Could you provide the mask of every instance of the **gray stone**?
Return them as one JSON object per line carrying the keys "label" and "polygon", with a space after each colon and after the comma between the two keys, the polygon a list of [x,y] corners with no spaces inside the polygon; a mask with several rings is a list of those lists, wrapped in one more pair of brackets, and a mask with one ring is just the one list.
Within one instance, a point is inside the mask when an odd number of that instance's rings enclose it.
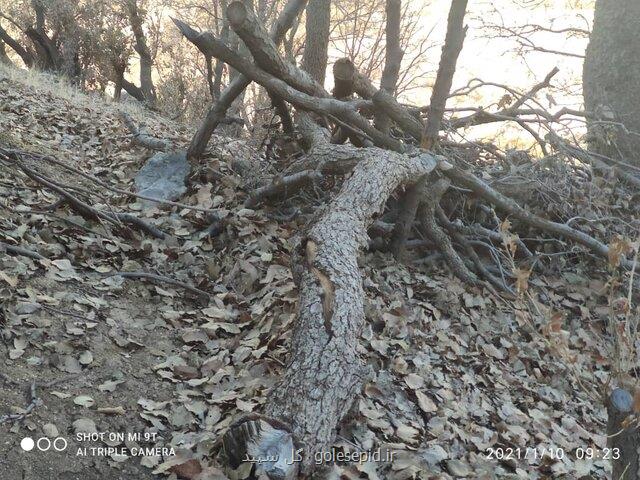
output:
{"label": "gray stone", "polygon": [[[186,151],[175,151],[173,152],[159,152],[152,156],[138,173],[135,178],[135,183],[139,194],[150,197],[171,201],[179,199],[186,191],[186,187],[185,183],[190,170],[189,164],[186,158]],[[143,200],[139,201],[146,207],[157,204],[154,202]]]}

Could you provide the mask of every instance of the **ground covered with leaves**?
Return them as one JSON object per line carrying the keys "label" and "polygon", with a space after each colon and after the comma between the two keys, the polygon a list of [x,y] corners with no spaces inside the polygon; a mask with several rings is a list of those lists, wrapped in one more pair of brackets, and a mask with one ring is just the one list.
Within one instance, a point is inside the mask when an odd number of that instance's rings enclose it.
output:
{"label": "ground covered with leaves", "polygon": [[[313,209],[296,208],[297,215],[286,215],[274,208],[251,210],[242,206],[258,173],[271,169],[253,142],[218,136],[213,137],[204,167],[181,202],[201,210],[172,206],[148,207],[144,201],[104,188],[79,173],[88,174],[119,190],[133,190],[133,177],[152,153],[134,145],[117,109],[124,109],[151,133],[186,148],[192,130],[133,106],[112,106],[97,97],[81,95],[45,76],[2,70],[0,74],[0,146],[52,156],[77,172],[50,162],[30,162],[28,166],[91,199],[92,206],[138,215],[167,234],[164,239],[86,219],[57,202],[57,195],[6,164],[0,164],[0,242],[39,253],[41,259],[0,251],[0,319],[1,325],[0,478],[71,479],[168,478],[225,479],[218,457],[221,436],[235,418],[260,409],[285,364],[298,298],[290,267],[292,240],[312,217]],[[371,250],[360,259],[366,296],[367,325],[361,337],[361,352],[373,375],[338,433],[336,449],[382,451],[382,460],[332,466],[329,478],[409,479],[422,478],[605,478],[609,461],[576,457],[576,449],[606,447],[606,415],[600,395],[612,369],[608,323],[629,309],[612,294],[611,275],[603,261],[593,258],[553,257],[553,267],[521,279],[520,297],[514,301],[464,285],[436,262],[399,264],[387,253]],[[63,437],[69,443],[65,452],[22,451],[20,442],[23,437]],[[174,284],[122,277],[121,272],[147,272],[170,278],[209,293],[207,297]],[[505,459],[494,451],[521,448]],[[616,195],[616,185],[603,185],[611,195]],[[393,452],[393,462],[384,462],[387,452]],[[598,233],[598,223],[592,221],[592,233]],[[77,436],[94,433],[89,440]]]}

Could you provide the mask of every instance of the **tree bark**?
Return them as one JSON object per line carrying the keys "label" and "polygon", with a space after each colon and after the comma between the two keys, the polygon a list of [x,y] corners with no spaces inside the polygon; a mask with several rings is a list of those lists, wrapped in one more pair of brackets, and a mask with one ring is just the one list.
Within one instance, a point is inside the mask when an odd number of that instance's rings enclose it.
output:
{"label": "tree bark", "polygon": [[143,21],[140,15],[137,5],[137,0],[128,0],[126,5],[130,24],[134,33],[135,43],[134,47],[140,58],[140,89],[146,102],[153,106],[157,99],[155,88],[152,77],[153,60],[146,38],[142,25]]}
{"label": "tree bark", "polygon": [[456,68],[457,60],[463,45],[466,31],[463,23],[467,5],[467,0],[452,0],[448,18],[447,32],[442,52],[441,59],[428,110],[427,121],[420,145],[424,148],[429,149],[436,143],[441,124]]}
{"label": "tree bark", "polygon": [[199,33],[184,22],[174,19],[175,23],[186,38],[196,45],[205,55],[211,55],[221,59],[241,72],[251,80],[257,82],[269,91],[302,109],[319,113],[323,115],[333,115],[371,139],[378,146],[390,149],[399,152],[403,152],[404,148],[401,142],[377,130],[363,117],[356,112],[348,103],[339,101],[332,98],[322,98],[314,97],[294,89],[287,83],[271,75],[248,60],[238,55],[209,33]]}
{"label": "tree bark", "polygon": [[357,262],[359,251],[367,245],[367,227],[382,210],[389,196],[400,185],[409,183],[433,170],[436,164],[435,157],[427,153],[409,156],[375,148],[358,149],[348,145],[330,145],[324,141],[310,148],[309,155],[319,164],[341,157],[351,157],[359,162],[337,196],[309,231],[298,249],[301,259],[299,311],[292,340],[290,359],[282,379],[271,392],[265,410],[267,419],[276,419],[286,426],[282,433],[291,432],[296,443],[302,447],[301,473],[306,476],[314,467],[314,454],[331,446],[337,425],[349,410],[354,399],[359,394],[367,374],[358,353],[358,340],[364,321],[362,281]]}
{"label": "tree bark", "polygon": [[306,30],[305,45],[302,63],[302,68],[311,75],[314,80],[323,86],[324,84],[328,59],[328,48],[330,29],[331,0],[310,0],[306,12]]}
{"label": "tree bark", "polygon": [[[392,96],[394,96],[402,60],[404,53],[400,46],[400,32],[402,4],[401,0],[386,0],[386,26],[385,33],[386,37],[385,54],[385,62],[380,85],[380,90],[384,90]],[[375,124],[378,129],[388,134],[391,125],[390,118],[382,111],[376,111]]]}
{"label": "tree bark", "polygon": [[591,117],[588,126],[588,139],[590,149],[600,154],[616,159],[623,159],[635,165],[640,165],[640,97],[638,93],[638,80],[640,76],[640,29],[637,22],[640,17],[640,2],[633,0],[597,0],[595,4],[594,24],[586,54],[583,72],[583,90],[585,106]]}
{"label": "tree bark", "polygon": [[[242,75],[233,80],[227,88],[223,91],[218,100],[212,107],[190,142],[187,155],[190,161],[198,159],[201,157],[215,129],[225,117],[227,111],[237,96],[242,93],[251,81],[246,77]],[[307,0],[289,0],[273,27],[270,35],[276,45],[280,44],[289,28],[306,4]]]}
{"label": "tree bark", "polygon": [[328,97],[328,94],[321,85],[317,82],[306,72],[300,69],[292,63],[285,60],[280,56],[276,43],[269,37],[268,33],[254,13],[241,1],[235,1],[228,6],[227,15],[230,26],[247,47],[257,65],[268,73],[281,79],[300,91],[313,95]]}
{"label": "tree bark", "polygon": [[35,13],[36,19],[35,25],[27,28],[24,32],[34,45],[37,55],[36,62],[40,68],[52,71],[61,71],[64,63],[61,52],[56,44],[48,35],[46,31],[46,4],[41,0],[32,0],[31,3]]}
{"label": "tree bark", "polygon": [[145,98],[142,91],[139,87],[134,84],[123,78],[122,79],[122,88],[131,96],[137,100],[141,102],[145,102]]}
{"label": "tree bark", "polygon": [[33,43],[37,53],[37,60],[36,62],[41,69],[52,71],[58,71],[62,68],[63,62],[62,57],[57,47],[44,31],[41,31],[30,27],[25,30],[25,34]]}

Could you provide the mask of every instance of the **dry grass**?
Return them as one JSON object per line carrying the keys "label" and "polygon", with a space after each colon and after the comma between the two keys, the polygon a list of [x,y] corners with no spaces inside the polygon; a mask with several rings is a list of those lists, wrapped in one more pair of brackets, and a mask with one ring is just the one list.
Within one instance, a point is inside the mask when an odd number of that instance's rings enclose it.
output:
{"label": "dry grass", "polygon": [[88,107],[92,109],[99,108],[115,108],[120,111],[124,111],[137,117],[149,115],[142,106],[135,103],[114,103],[109,97],[101,95],[96,92],[84,92],[80,90],[65,78],[61,76],[33,69],[28,70],[19,68],[4,64],[0,64],[0,78],[5,78],[12,82],[18,83],[49,95],[66,100],[80,106]]}

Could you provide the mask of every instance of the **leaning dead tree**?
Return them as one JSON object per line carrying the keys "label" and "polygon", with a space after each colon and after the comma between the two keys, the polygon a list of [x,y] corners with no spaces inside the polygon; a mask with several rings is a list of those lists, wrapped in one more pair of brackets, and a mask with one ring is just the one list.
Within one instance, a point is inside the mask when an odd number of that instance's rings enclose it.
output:
{"label": "leaning dead tree", "polygon": [[[314,470],[314,456],[332,445],[337,427],[361,390],[368,374],[358,355],[358,339],[364,323],[363,288],[357,261],[360,251],[369,244],[369,230],[388,209],[388,200],[400,190],[413,193],[408,198],[413,214],[404,228],[425,232],[431,247],[439,251],[456,276],[490,291],[512,291],[504,275],[499,279],[485,266],[474,248],[478,237],[509,243],[530,255],[528,248],[504,228],[497,232],[478,224],[465,224],[448,216],[441,203],[450,186],[455,186],[458,195],[470,194],[521,224],[576,243],[605,259],[611,254],[610,248],[599,240],[567,225],[536,215],[474,174],[461,160],[455,148],[463,152],[468,145],[448,146],[437,140],[440,130],[453,127],[442,118],[464,32],[463,20],[466,0],[454,0],[449,18],[449,28],[441,62],[440,85],[432,98],[431,117],[425,122],[419,112],[400,105],[389,88],[377,89],[345,58],[334,65],[335,87],[331,95],[316,79],[280,55],[278,46],[295,12],[299,12],[305,1],[291,0],[270,34],[243,1],[230,3],[226,12],[230,27],[244,43],[254,60],[242,57],[209,32],[199,32],[183,21],[173,19],[178,29],[205,55],[226,63],[242,74],[241,80],[232,83],[204,121],[192,143],[191,154],[201,154],[214,127],[224,113],[224,106],[251,81],[258,83],[271,94],[292,106],[306,155],[270,184],[255,191],[247,200],[247,206],[254,207],[275,198],[283,198],[326,177],[349,175],[336,195],[299,240],[292,268],[301,295],[292,342],[290,359],[280,381],[272,391],[262,414],[242,418],[232,425],[224,437],[225,454],[230,465],[236,467],[247,455],[267,459],[259,465],[271,478],[282,479],[308,475]],[[525,123],[524,101],[525,92],[503,116],[510,120]],[[388,127],[377,128],[373,118],[389,117]],[[622,257],[620,266],[631,269],[631,262]],[[467,121],[484,119],[481,114]],[[333,137],[326,126],[334,129]]]}

